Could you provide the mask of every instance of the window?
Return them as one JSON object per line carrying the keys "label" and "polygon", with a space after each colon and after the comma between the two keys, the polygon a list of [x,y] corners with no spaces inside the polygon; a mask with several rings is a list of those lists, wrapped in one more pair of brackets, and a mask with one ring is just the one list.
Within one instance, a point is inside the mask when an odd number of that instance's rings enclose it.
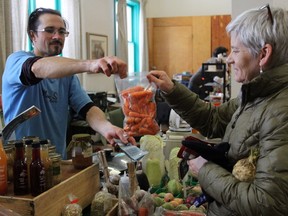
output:
{"label": "window", "polygon": [[[128,71],[129,73],[133,73],[139,71],[140,66],[139,65],[139,20],[140,6],[138,1],[132,0],[127,0],[127,33],[128,45],[127,43],[128,49]],[[116,40],[117,42],[118,35],[118,31],[117,18],[116,21],[116,30],[115,32],[116,36]],[[117,17],[117,5],[118,1],[116,0],[115,3],[115,17]]]}

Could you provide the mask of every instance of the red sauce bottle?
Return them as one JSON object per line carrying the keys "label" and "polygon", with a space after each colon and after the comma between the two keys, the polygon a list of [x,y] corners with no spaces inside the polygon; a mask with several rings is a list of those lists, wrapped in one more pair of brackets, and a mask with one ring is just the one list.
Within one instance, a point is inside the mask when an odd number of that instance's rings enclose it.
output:
{"label": "red sauce bottle", "polygon": [[13,167],[13,172],[14,190],[14,194],[17,195],[25,195],[29,193],[28,174],[28,169],[24,154],[24,146],[23,142],[20,141],[15,143],[15,157]]}
{"label": "red sauce bottle", "polygon": [[7,192],[8,185],[7,182],[7,156],[4,150],[3,145],[2,137],[0,137],[0,195],[5,195]]}
{"label": "red sauce bottle", "polygon": [[32,144],[32,161],[30,165],[30,174],[31,192],[32,196],[36,196],[40,194],[45,191],[46,187],[45,168],[41,160],[40,153],[40,143],[38,142]]}

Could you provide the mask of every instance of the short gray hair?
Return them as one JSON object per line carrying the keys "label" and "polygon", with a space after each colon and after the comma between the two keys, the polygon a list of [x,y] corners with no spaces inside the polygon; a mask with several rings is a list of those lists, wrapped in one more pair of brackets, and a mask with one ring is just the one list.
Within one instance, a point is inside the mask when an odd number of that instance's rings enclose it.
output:
{"label": "short gray hair", "polygon": [[233,20],[227,25],[226,30],[229,35],[232,33],[236,35],[238,39],[242,42],[245,47],[247,47],[252,56],[256,57],[264,46],[267,43],[271,45],[273,49],[272,52],[272,58],[269,64],[269,68],[278,66],[284,64],[288,62],[288,11],[281,8],[271,8],[272,20],[270,19],[267,7],[262,9],[251,9],[244,12],[237,17]]}

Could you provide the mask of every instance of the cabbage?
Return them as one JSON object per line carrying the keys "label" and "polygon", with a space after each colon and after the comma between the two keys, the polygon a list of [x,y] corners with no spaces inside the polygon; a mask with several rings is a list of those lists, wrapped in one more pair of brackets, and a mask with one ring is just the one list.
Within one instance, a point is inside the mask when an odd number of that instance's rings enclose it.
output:
{"label": "cabbage", "polygon": [[[140,142],[140,149],[147,151],[148,151],[148,154],[143,157],[142,162],[142,167],[143,171],[147,176],[150,186],[154,185],[155,186],[159,184],[164,174],[165,174],[164,157],[163,149],[164,143],[160,135],[145,135],[141,137]],[[149,165],[149,167],[146,166]]]}
{"label": "cabbage", "polygon": [[169,160],[167,160],[165,161],[166,169],[167,169],[169,178],[172,179],[179,180],[179,175],[178,171],[179,163],[181,159],[177,157],[177,155],[180,149],[180,147],[176,147],[172,149],[169,156]]}

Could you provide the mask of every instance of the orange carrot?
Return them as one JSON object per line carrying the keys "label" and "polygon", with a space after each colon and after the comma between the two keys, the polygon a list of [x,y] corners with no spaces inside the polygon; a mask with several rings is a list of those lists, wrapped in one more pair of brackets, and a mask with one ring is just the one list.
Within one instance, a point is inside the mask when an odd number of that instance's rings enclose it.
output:
{"label": "orange carrot", "polygon": [[158,132],[154,133],[156,132],[147,128],[140,128],[139,131],[140,134],[143,135],[154,135]]}
{"label": "orange carrot", "polygon": [[121,94],[121,96],[125,97],[129,95],[127,94],[138,91],[143,91],[144,89],[144,87],[140,86],[133,86],[135,87],[131,87],[124,90],[122,90],[120,94]]}
{"label": "orange carrot", "polygon": [[130,111],[128,115],[130,117],[136,117],[143,118],[148,117],[148,115],[135,112],[131,111]]}
{"label": "orange carrot", "polygon": [[131,104],[130,107],[131,111],[138,112],[138,113],[142,113],[141,110],[142,112],[142,108],[143,104],[135,103],[133,104]]}
{"label": "orange carrot", "polygon": [[153,93],[154,92],[145,90],[143,91],[139,91],[130,93],[130,98],[136,99],[140,100],[138,99],[145,98],[152,98],[153,94]]}
{"label": "orange carrot", "polygon": [[123,105],[122,109],[125,116],[128,116],[131,111],[131,110],[128,104],[123,104]]}

